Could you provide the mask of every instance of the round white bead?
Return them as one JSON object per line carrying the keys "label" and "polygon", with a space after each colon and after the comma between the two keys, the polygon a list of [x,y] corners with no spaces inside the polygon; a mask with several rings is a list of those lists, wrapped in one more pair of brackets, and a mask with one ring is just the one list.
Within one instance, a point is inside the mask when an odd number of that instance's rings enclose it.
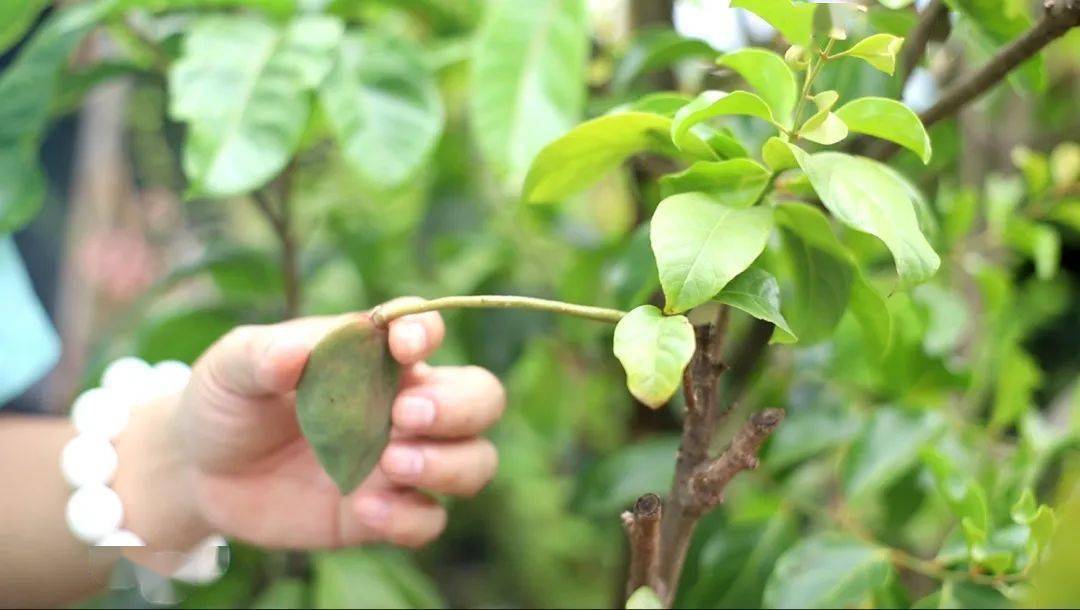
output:
{"label": "round white bead", "polygon": [[149,380],[152,369],[146,362],[141,359],[133,357],[126,357],[115,360],[107,366],[102,376],[101,387],[110,388],[143,387]]}
{"label": "round white bead", "polygon": [[187,386],[192,374],[191,369],[187,364],[173,360],[159,362],[153,367],[146,391],[145,399],[135,404],[139,406],[152,403],[154,400],[181,392]]}
{"label": "round white bead", "polygon": [[66,518],[68,526],[74,535],[84,542],[93,544],[118,530],[123,520],[123,507],[120,499],[116,492],[102,484],[78,488],[70,498],[66,507]]}
{"label": "round white bead", "polygon": [[130,417],[130,401],[124,394],[102,388],[94,388],[82,393],[75,401],[72,408],[72,420],[77,430],[83,434],[102,436],[109,439],[114,438],[122,431],[127,424]]}
{"label": "round white bead", "polygon": [[142,547],[146,546],[145,542],[136,534],[126,529],[121,529],[106,536],[98,542],[96,546],[111,547]]}
{"label": "round white bead", "polygon": [[117,471],[118,461],[117,451],[106,437],[95,435],[81,434],[70,440],[64,447],[61,456],[61,471],[66,481],[74,487],[82,487],[90,485],[108,485]]}

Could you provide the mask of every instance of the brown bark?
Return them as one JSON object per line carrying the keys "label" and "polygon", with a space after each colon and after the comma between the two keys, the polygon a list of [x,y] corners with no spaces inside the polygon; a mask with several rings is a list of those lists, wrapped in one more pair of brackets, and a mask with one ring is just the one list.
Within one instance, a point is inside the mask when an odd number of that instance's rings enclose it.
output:
{"label": "brown bark", "polygon": [[648,586],[662,596],[663,586],[659,578],[660,524],[663,511],[661,498],[654,494],[646,494],[639,498],[631,511],[623,512],[622,519],[630,544],[630,564],[626,588],[627,598],[641,586]]}

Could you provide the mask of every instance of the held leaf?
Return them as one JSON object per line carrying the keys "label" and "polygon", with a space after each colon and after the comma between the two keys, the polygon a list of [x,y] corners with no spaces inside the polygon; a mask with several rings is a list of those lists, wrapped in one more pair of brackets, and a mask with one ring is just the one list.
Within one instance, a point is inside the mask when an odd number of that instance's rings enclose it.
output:
{"label": "held leaf", "polygon": [[301,429],[323,467],[344,495],[350,493],[373,469],[389,440],[392,402],[397,390],[398,369],[389,353],[385,331],[379,330],[366,319],[344,325],[325,337],[313,350],[297,387],[297,412]]}
{"label": "held leaf", "polygon": [[679,388],[683,372],[695,351],[695,341],[693,327],[685,316],[664,316],[658,308],[650,305],[643,305],[630,312],[616,325],[613,342],[613,353],[627,372],[627,388],[637,399],[654,410],[665,404]]}

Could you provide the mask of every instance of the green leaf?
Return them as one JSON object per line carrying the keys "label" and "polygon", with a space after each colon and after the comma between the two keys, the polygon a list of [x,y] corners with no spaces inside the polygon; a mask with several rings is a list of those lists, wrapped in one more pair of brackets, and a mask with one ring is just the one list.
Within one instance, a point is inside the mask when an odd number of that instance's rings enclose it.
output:
{"label": "green leaf", "polygon": [[908,286],[924,281],[933,275],[940,265],[940,259],[921,232],[915,206],[917,201],[910,187],[894,173],[877,162],[868,159],[835,152],[809,154],[791,145],[792,151],[823,203],[833,215],[853,229],[872,234],[881,239],[892,253],[901,279]]}
{"label": "green leaf", "polygon": [[305,582],[296,578],[282,578],[272,582],[254,601],[250,607],[262,610],[298,608],[305,605],[307,594],[307,586]]}
{"label": "green leaf", "polygon": [[632,394],[641,402],[654,409],[663,406],[680,387],[683,371],[693,355],[695,348],[695,340],[693,328],[685,316],[664,316],[659,309],[650,305],[643,305],[629,312],[615,327],[613,350],[616,357],[622,364],[627,374],[627,386]]}
{"label": "green leaf", "polygon": [[892,76],[895,70],[896,56],[904,44],[904,39],[890,34],[880,33],[869,36],[859,41],[848,50],[838,54],[833,57],[843,57],[848,56],[862,59],[875,68]]}
{"label": "green leaf", "polygon": [[848,134],[848,127],[832,110],[839,98],[839,94],[835,91],[824,91],[814,96],[813,101],[818,109],[817,113],[809,118],[799,130],[799,135],[804,138],[820,144],[832,145],[846,138]]}
{"label": "green leaf", "polygon": [[705,41],[694,38],[687,38],[668,28],[651,28],[638,33],[631,42],[629,48],[616,65],[611,81],[611,90],[617,93],[624,91],[645,74],[670,66],[679,61],[691,58],[710,58],[716,55],[717,51]]}
{"label": "green leaf", "polygon": [[770,608],[828,608],[859,607],[869,600],[874,591],[885,585],[893,573],[888,550],[841,533],[822,533],[804,540],[793,547],[780,558],[765,588],[764,606]]}
{"label": "green leaf", "polygon": [[1016,146],[1011,152],[1010,156],[1013,163],[1023,174],[1027,185],[1028,195],[1034,197],[1043,197],[1051,183],[1051,172],[1049,159],[1047,155],[1032,150],[1024,146]]}
{"label": "green leaf", "polygon": [[783,507],[773,509],[762,507],[760,516],[734,518],[712,531],[699,529],[696,537],[702,541],[699,563],[694,581],[685,582],[675,607],[710,608],[759,608],[765,583],[772,571],[777,559],[799,538],[797,517]]}
{"label": "green leaf", "polygon": [[1050,176],[1053,184],[1057,189],[1066,190],[1080,181],[1080,143],[1072,142],[1063,142],[1054,148],[1049,157]]}
{"label": "green leaf", "polygon": [[[664,116],[646,112],[619,112],[586,121],[545,147],[534,160],[524,183],[523,198],[529,203],[543,203],[560,201],[596,183],[608,172],[616,168],[629,156],[646,151],[673,154],[669,136],[672,120]],[[707,150],[707,145],[697,139],[698,150]]]}
{"label": "green leaf", "polygon": [[980,530],[986,531],[991,527],[990,515],[986,491],[975,478],[961,470],[944,452],[932,447],[926,447],[921,452],[922,459],[932,473],[936,486],[952,513],[961,521],[966,520]]}
{"label": "green leaf", "polygon": [[1060,202],[1053,207],[1047,216],[1055,222],[1065,226],[1075,232],[1080,233],[1080,199],[1073,199]]}
{"label": "green leaf", "polygon": [[481,152],[489,164],[508,177],[511,183],[518,184],[535,156],[544,146],[567,131],[577,122],[583,107],[586,92],[585,81],[589,34],[584,0],[504,0],[487,4],[487,14],[476,38],[472,66],[471,125]]}
{"label": "green leaf", "polygon": [[628,599],[625,606],[627,610],[659,610],[666,607],[654,590],[647,586],[642,586],[633,592]]}
{"label": "green leaf", "polygon": [[981,585],[955,578],[948,578],[944,582],[940,590],[916,602],[911,608],[920,610],[931,609],[978,608],[985,609],[1000,609],[1013,607],[1009,600],[1002,593],[988,585]]}
{"label": "green leaf", "polygon": [[872,97],[855,99],[841,107],[836,114],[847,126],[852,131],[869,135],[894,142],[916,153],[925,164],[929,162],[932,152],[930,138],[918,116],[905,104],[888,98]]}
{"label": "green leaf", "polygon": [[922,341],[924,351],[931,356],[946,356],[958,345],[964,334],[969,322],[968,304],[960,294],[934,283],[929,283],[918,286],[911,295],[926,309],[928,318],[926,329]]}
{"label": "green leaf", "polygon": [[856,273],[852,286],[849,310],[858,322],[869,345],[873,346],[875,353],[881,355],[889,351],[892,335],[892,317],[885,299],[875,287],[860,273]]}
{"label": "green leaf", "polygon": [[797,102],[799,91],[795,75],[792,70],[780,55],[765,49],[749,47],[721,56],[716,63],[732,69],[757,90],[772,110],[772,114],[786,127],[792,127],[792,113]]}
{"label": "green leaf", "polygon": [[771,178],[771,172],[752,159],[740,158],[716,162],[698,161],[684,171],[663,176],[660,181],[661,197],[669,197],[676,194],[693,191],[699,191],[709,194],[718,202],[733,207],[747,207],[756,203],[767,187]]}
{"label": "green leaf", "polygon": [[1053,278],[1057,273],[1060,265],[1061,253],[1061,239],[1059,233],[1053,226],[1028,220],[1022,217],[1014,216],[1008,218],[1005,231],[1005,238],[1009,245],[1027,256],[1034,261],[1037,276],[1041,279],[1045,280]]}
{"label": "green leaf", "polygon": [[785,294],[784,303],[785,314],[802,343],[811,344],[829,337],[842,317],[850,301],[855,272],[851,255],[835,236],[827,218],[822,212],[806,204],[789,202],[777,207],[776,218],[781,228],[782,243],[789,260],[794,281],[794,291],[789,297]]}
{"label": "green leaf", "polygon": [[313,580],[312,584],[313,604],[314,608],[392,608],[441,607],[442,603],[430,579],[419,570],[409,558],[396,552],[375,550],[365,548],[313,554]]}
{"label": "green leaf", "polygon": [[644,223],[636,229],[621,249],[605,267],[602,280],[606,286],[611,286],[616,306],[623,309],[631,308],[647,301],[652,293],[660,287],[655,259],[651,249],[649,233],[650,228],[648,223]]}
{"label": "green leaf", "polygon": [[421,52],[405,40],[369,33],[349,33],[341,43],[335,65],[318,91],[329,123],[347,161],[369,182],[385,187],[397,186],[414,175],[429,157],[442,131],[443,107],[433,75],[427,69]]}
{"label": "green leaf", "polygon": [[712,118],[723,115],[742,115],[756,117],[776,125],[770,106],[761,97],[745,91],[736,91],[729,93],[711,90],[703,92],[676,113],[671,126],[671,139],[680,150],[689,151],[694,150],[695,144],[692,138],[691,128]]}
{"label": "green leaf", "polygon": [[236,307],[216,305],[165,312],[149,317],[139,328],[136,339],[138,356],[149,362],[157,362],[167,360],[177,360],[191,364],[217,340],[233,328],[243,322],[242,312]]}
{"label": "green leaf", "polygon": [[998,427],[1006,426],[1014,422],[1035,406],[1034,393],[1042,383],[1042,373],[1036,361],[1019,346],[1014,343],[1002,357],[1002,361],[998,369],[991,419],[991,425]]}
{"label": "green leaf", "polygon": [[49,0],[8,0],[0,4],[0,55],[19,42],[36,20],[42,11],[50,4]]}
{"label": "green leaf", "polygon": [[689,102],[692,98],[682,93],[668,92],[654,92],[643,96],[629,103],[618,107],[608,114],[615,114],[621,112],[637,112],[658,114],[667,117],[673,117],[680,108]]}
{"label": "green leaf", "polygon": [[686,311],[711,299],[731,280],[746,269],[763,251],[773,226],[773,211],[766,207],[736,208],[721,204],[708,194],[694,192],[675,195],[662,200],[653,216],[651,228],[651,243],[657,262],[661,284],[666,300],[665,310],[671,314]]}
{"label": "green leaf", "polygon": [[827,401],[825,404],[815,404],[799,409],[791,409],[783,424],[773,434],[765,461],[771,470],[781,470],[810,458],[829,449],[839,447],[854,439],[862,429],[864,416],[859,412],[845,405]]}
{"label": "green leaf", "polygon": [[842,477],[845,493],[851,498],[859,498],[871,493],[882,491],[908,471],[918,461],[920,450],[935,438],[942,428],[943,422],[940,416],[934,412],[916,413],[893,407],[879,407],[872,415],[865,432],[852,447],[843,466]]}
{"label": "green leaf", "polygon": [[194,23],[187,35],[182,55],[169,72],[170,112],[173,118],[189,125],[183,158],[184,170],[191,182],[190,193],[195,196],[226,197],[248,192],[266,183],[284,168],[299,144],[311,110],[311,92],[331,69],[334,53],[343,30],[343,23],[331,17],[301,16],[281,28],[251,16],[210,16]]}
{"label": "green leaf", "polygon": [[816,7],[809,3],[796,3],[789,0],[732,0],[731,8],[742,8],[750,11],[757,15],[781,32],[790,43],[810,48],[813,40],[814,20]]}
{"label": "green leaf", "polygon": [[50,109],[58,93],[59,75],[73,51],[94,25],[112,8],[113,1],[77,4],[55,11],[25,46],[11,64],[0,75],[0,235],[12,232],[26,224],[37,214],[45,194],[45,179],[38,166],[37,155],[39,146],[49,119]]}
{"label": "green leaf", "polygon": [[1034,495],[1030,488],[1026,488],[1010,511],[1010,516],[1015,523],[1026,526],[1028,530],[1027,548],[1030,561],[1037,562],[1041,557],[1043,550],[1047,547],[1054,532],[1056,524],[1056,518],[1053,510],[1046,504],[1037,505]]}
{"label": "green leaf", "polygon": [[[945,0],[950,8],[964,16],[973,27],[979,46],[991,53],[1019,37],[1031,28],[1033,24],[1031,17],[1026,10],[1015,10],[1015,5],[1007,1],[997,0]],[[1017,68],[1018,81],[1030,90],[1041,91],[1046,87],[1047,71],[1043,57],[1040,52]]]}
{"label": "green leaf", "polygon": [[642,495],[656,490],[669,488],[674,477],[676,457],[680,440],[677,435],[666,435],[620,446],[611,453],[601,458],[595,465],[588,468],[577,479],[577,489],[572,505],[575,510],[597,518],[601,518],[615,514],[629,506]]}
{"label": "green leaf", "polygon": [[799,165],[787,143],[782,140],[778,137],[772,135],[764,144],[762,148],[762,158],[766,165],[774,172],[780,172],[789,169],[797,168]]}
{"label": "green leaf", "polygon": [[772,323],[776,328],[773,340],[778,343],[795,343],[797,338],[780,311],[780,289],[775,277],[763,270],[751,267],[733,279],[714,297],[716,301],[735,307],[758,319]]}

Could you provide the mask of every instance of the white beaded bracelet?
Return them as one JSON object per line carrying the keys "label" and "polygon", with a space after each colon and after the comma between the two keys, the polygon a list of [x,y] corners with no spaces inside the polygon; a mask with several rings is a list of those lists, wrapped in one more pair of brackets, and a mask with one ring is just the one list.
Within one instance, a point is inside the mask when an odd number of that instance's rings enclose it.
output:
{"label": "white beaded bracelet", "polygon": [[[101,387],[86,390],[74,402],[70,416],[78,434],[65,445],[61,454],[61,470],[64,478],[74,489],[66,507],[66,520],[69,528],[76,537],[87,544],[104,547],[140,547],[146,544],[137,534],[123,528],[124,512],[121,498],[110,486],[118,468],[118,456],[112,442],[125,428],[134,410],[153,403],[160,398],[183,390],[191,378],[191,368],[179,361],[165,361],[151,366],[139,358],[127,357],[114,361],[104,370]],[[216,564],[217,547],[225,544],[221,536],[212,536],[196,548],[173,577],[178,579],[203,581],[212,580],[213,571],[207,568],[195,571],[199,574],[187,574],[183,566]]]}

